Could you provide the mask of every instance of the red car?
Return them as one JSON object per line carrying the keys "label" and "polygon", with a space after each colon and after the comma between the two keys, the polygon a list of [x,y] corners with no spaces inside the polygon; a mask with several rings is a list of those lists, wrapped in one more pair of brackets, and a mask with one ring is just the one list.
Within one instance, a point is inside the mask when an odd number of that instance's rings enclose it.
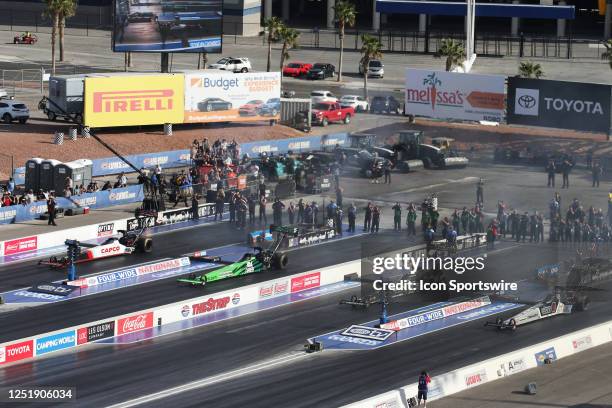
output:
{"label": "red car", "polygon": [[307,74],[310,69],[312,68],[312,64],[308,63],[298,62],[293,62],[286,65],[283,69],[283,75],[288,76],[299,77]]}
{"label": "red car", "polygon": [[312,105],[311,122],[314,124],[319,124],[324,127],[333,122],[342,122],[346,124],[350,123],[351,118],[355,116],[355,109],[352,107],[347,107],[343,108],[338,102],[319,102]]}
{"label": "red car", "polygon": [[259,115],[261,109],[264,104],[264,101],[260,100],[252,100],[246,103],[246,104],[239,107],[239,115],[242,116],[255,116]]}

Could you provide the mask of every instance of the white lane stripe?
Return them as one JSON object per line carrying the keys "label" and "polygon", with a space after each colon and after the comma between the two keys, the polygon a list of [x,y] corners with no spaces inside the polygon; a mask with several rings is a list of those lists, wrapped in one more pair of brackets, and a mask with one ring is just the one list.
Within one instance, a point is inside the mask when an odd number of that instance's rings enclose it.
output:
{"label": "white lane stripe", "polygon": [[301,352],[280,357],[270,360],[250,365],[243,368],[205,378],[181,385],[120,403],[109,406],[106,408],[127,408],[137,406],[173,396],[182,393],[216,384],[222,382],[227,381],[256,372],[273,368],[273,367],[289,363],[289,362],[309,356],[307,353]]}

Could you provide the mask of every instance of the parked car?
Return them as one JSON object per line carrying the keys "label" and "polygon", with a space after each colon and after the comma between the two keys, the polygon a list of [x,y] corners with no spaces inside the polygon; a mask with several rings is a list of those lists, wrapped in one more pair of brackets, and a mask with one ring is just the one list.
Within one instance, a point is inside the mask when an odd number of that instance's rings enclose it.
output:
{"label": "parked car", "polygon": [[260,115],[263,116],[277,116],[280,111],[281,107],[281,103],[280,98],[271,98],[261,107],[260,111]]}
{"label": "parked car", "polygon": [[310,95],[312,103],[323,102],[336,102],[339,100],[338,99],[332,92],[323,90],[313,90],[315,91],[311,91]]}
{"label": "parked car", "polygon": [[282,72],[284,76],[288,76],[299,77],[307,74],[310,69],[312,68],[312,64],[308,63],[298,62],[291,62],[284,67]]}
{"label": "parked car", "polygon": [[401,104],[399,101],[392,96],[377,96],[372,99],[370,106],[370,113],[393,113],[400,114],[402,113]]}
{"label": "parked car", "polygon": [[251,62],[248,58],[244,58],[224,57],[215,63],[208,66],[211,69],[216,69],[229,71],[234,72],[239,72],[244,73],[248,72],[252,70]]}
{"label": "parked car", "polygon": [[28,107],[24,103],[11,99],[6,98],[2,98],[0,101],[0,117],[4,123],[10,123],[16,120],[22,124],[26,123],[30,116]]}
{"label": "parked car", "polygon": [[329,77],[334,77],[336,72],[335,70],[335,66],[331,64],[327,63],[315,63],[307,73],[307,78],[315,80],[320,79],[325,79]]}
{"label": "parked car", "polygon": [[[384,76],[384,66],[380,60],[371,60],[369,63],[367,72],[368,76],[368,77],[379,78],[383,78]],[[364,73],[363,65],[361,63],[359,66],[359,72],[362,76]]]}
{"label": "parked car", "polygon": [[199,102],[197,106],[199,111],[207,112],[229,110],[233,108],[231,103],[220,98],[216,98],[209,98],[202,100],[204,101]]}
{"label": "parked car", "polygon": [[239,108],[239,115],[242,116],[255,116],[259,115],[261,109],[264,104],[265,103],[261,100],[252,100],[243,105]]}
{"label": "parked car", "polygon": [[355,115],[355,110],[351,107],[343,107],[337,102],[319,102],[312,105],[311,123],[315,124],[319,124],[324,127],[333,122],[342,122],[346,124],[350,123],[351,118]]}
{"label": "parked car", "polygon": [[342,107],[350,107],[354,108],[356,112],[363,112],[368,111],[369,107],[368,101],[363,97],[355,95],[345,95],[340,98],[339,102]]}

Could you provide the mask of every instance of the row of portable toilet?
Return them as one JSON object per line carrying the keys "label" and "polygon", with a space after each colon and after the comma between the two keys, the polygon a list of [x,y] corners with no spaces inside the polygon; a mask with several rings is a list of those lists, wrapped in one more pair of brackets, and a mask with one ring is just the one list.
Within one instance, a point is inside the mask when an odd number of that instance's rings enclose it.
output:
{"label": "row of portable toilet", "polygon": [[31,158],[27,161],[25,167],[25,189],[36,191],[40,189],[47,191],[55,191],[57,195],[61,195],[66,186],[66,180],[69,176],[73,181],[73,187],[84,185],[86,188],[92,179],[93,161],[86,159],[81,159],[65,163],[52,159]]}

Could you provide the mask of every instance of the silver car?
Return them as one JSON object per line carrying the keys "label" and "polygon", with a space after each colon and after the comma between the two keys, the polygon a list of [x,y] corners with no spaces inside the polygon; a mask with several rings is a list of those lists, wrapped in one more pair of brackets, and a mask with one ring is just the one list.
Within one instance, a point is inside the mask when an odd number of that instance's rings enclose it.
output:
{"label": "silver car", "polygon": [[[369,63],[367,72],[368,76],[368,77],[379,78],[383,78],[384,76],[384,66],[380,60],[371,60]],[[359,72],[362,76],[364,74],[364,70],[362,65],[360,63],[359,68]]]}

